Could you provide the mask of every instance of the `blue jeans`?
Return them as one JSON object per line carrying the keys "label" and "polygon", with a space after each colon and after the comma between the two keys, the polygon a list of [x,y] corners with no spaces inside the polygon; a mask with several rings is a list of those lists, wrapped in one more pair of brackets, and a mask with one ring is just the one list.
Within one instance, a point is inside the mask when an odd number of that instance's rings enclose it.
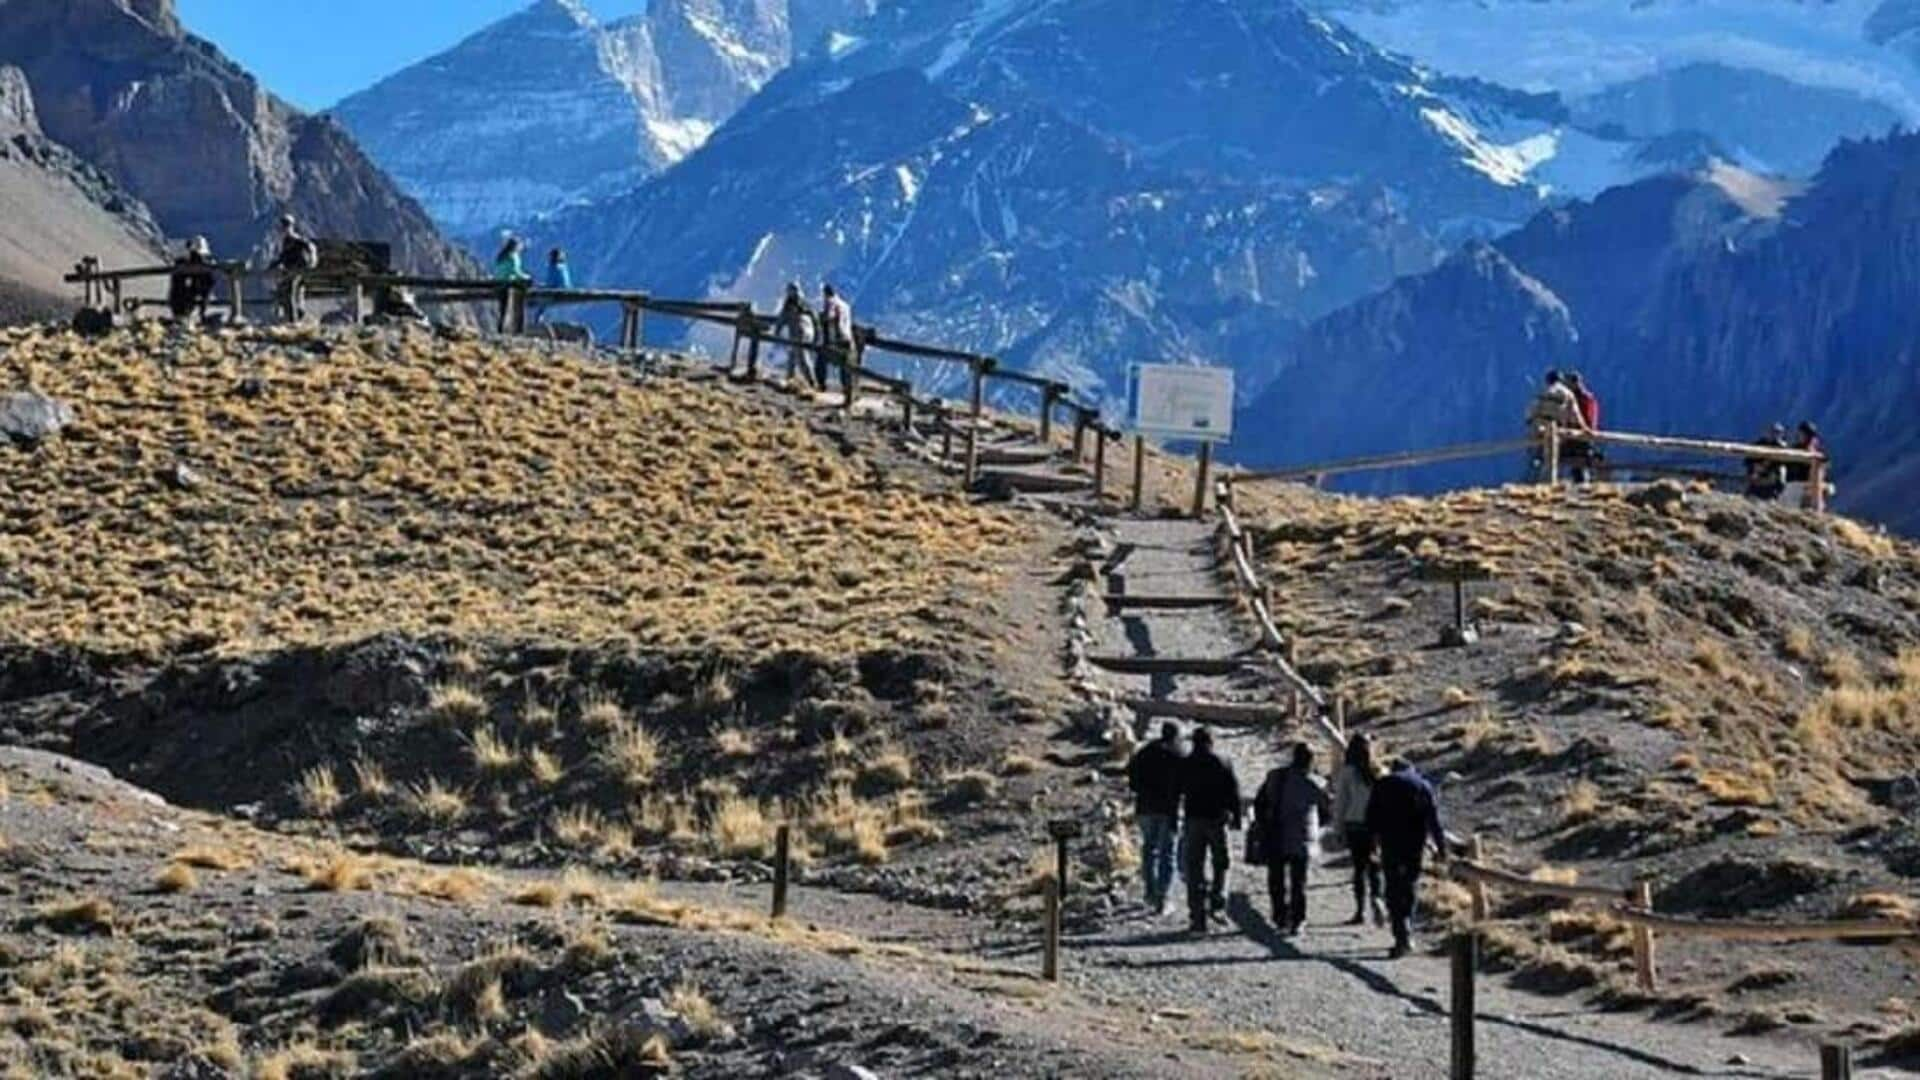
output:
{"label": "blue jeans", "polygon": [[1174,815],[1160,814],[1142,814],[1138,818],[1142,837],[1142,870],[1147,904],[1156,906],[1165,900],[1174,873],[1177,821]]}

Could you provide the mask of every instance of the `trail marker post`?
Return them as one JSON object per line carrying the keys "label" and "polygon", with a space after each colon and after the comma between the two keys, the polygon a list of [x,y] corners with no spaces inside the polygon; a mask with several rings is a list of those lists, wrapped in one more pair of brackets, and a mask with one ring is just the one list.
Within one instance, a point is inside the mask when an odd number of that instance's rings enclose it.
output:
{"label": "trail marker post", "polygon": [[1854,1080],[1852,1048],[1833,1044],[1823,1044],[1820,1048],[1822,1080]]}
{"label": "trail marker post", "polygon": [[[1641,990],[1651,992],[1656,989],[1658,980],[1656,948],[1653,927],[1636,923],[1633,929],[1633,948],[1638,984]],[[1635,906],[1645,912],[1652,914],[1654,902],[1651,882],[1643,879],[1636,883],[1634,894]]]}
{"label": "trail marker post", "polygon": [[787,913],[790,870],[790,859],[791,825],[783,823],[777,827],[775,842],[774,873],[771,912],[772,919],[782,919]]}
{"label": "trail marker post", "polygon": [[1476,932],[1462,932],[1453,936],[1451,948],[1451,1080],[1473,1080],[1476,1070],[1475,1024],[1475,975],[1478,953],[1478,936]]}

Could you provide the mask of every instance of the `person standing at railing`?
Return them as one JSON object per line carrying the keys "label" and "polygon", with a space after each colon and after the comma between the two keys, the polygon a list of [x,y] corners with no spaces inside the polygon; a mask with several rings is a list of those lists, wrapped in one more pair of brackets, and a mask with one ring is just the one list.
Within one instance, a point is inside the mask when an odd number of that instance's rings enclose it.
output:
{"label": "person standing at railing", "polygon": [[[1211,731],[1201,726],[1192,735],[1192,749],[1182,764],[1181,777],[1184,838],[1182,851],[1189,909],[1189,929],[1196,934],[1206,932],[1208,914],[1224,912],[1229,868],[1228,828],[1240,829],[1243,810],[1238,778],[1231,766],[1214,752]],[[1205,869],[1210,856],[1213,874],[1210,882]]]}
{"label": "person standing at railing", "polygon": [[280,223],[279,248],[272,267],[279,273],[276,288],[276,301],[281,318],[294,322],[304,321],[304,277],[319,266],[319,252],[317,243],[303,233],[294,217],[289,214],[282,216]]}
{"label": "person standing at railing", "polygon": [[853,400],[858,355],[853,311],[850,304],[831,283],[823,285],[820,319],[821,325],[821,341],[819,373],[821,385],[825,385],[827,365],[831,363],[840,366],[842,385],[846,403],[850,406]]}
{"label": "person standing at railing", "polygon": [[[1586,432],[1598,432],[1600,423],[1600,400],[1578,371],[1565,375],[1566,386],[1574,397],[1580,418],[1580,427]],[[1580,484],[1590,484],[1595,479],[1595,469],[1601,456],[1594,444],[1586,439],[1569,439],[1563,446],[1563,455],[1570,463],[1573,481]]]}
{"label": "person standing at railing", "polygon": [[195,236],[189,242],[183,255],[174,262],[174,272],[170,275],[167,301],[170,312],[179,321],[197,315],[203,319],[214,285],[210,245],[205,236]]}
{"label": "person standing at railing", "polygon": [[1372,789],[1379,778],[1370,740],[1365,733],[1357,733],[1350,737],[1335,785],[1333,818],[1341,829],[1353,863],[1352,889],[1355,901],[1355,912],[1348,925],[1364,925],[1370,907],[1376,925],[1385,925],[1384,893],[1376,839],[1366,823]]}
{"label": "person standing at railing", "polygon": [[[1780,499],[1787,485],[1788,467],[1779,461],[1754,457],[1745,459],[1747,482],[1746,494],[1751,498],[1763,501],[1771,501]],[[1766,434],[1754,442],[1755,446],[1772,449],[1788,449],[1787,431],[1783,424],[1774,423]]]}
{"label": "person standing at railing", "polygon": [[1379,843],[1388,909],[1394,941],[1390,956],[1397,959],[1409,954],[1413,947],[1411,924],[1427,845],[1431,842],[1440,860],[1446,859],[1446,838],[1439,814],[1437,797],[1431,785],[1407,759],[1396,759],[1391,772],[1372,787],[1367,816],[1367,826]]}
{"label": "person standing at railing", "polygon": [[[1783,499],[1788,505],[1798,508],[1813,508],[1815,504],[1812,498],[1812,484],[1816,482],[1812,463],[1795,463],[1788,466],[1787,479]],[[1812,420],[1803,420],[1799,425],[1793,448],[1819,455],[1823,459],[1828,458],[1827,447],[1823,437]],[[1828,490],[1821,495],[1831,497],[1831,488],[1828,484]],[[1818,481],[1826,485],[1824,477]]]}
{"label": "person standing at railing", "polygon": [[1271,770],[1254,798],[1255,825],[1263,840],[1273,925],[1285,937],[1298,935],[1306,920],[1307,880],[1318,823],[1332,819],[1332,806],[1324,785],[1312,772],[1312,749],[1303,741],[1294,745],[1290,765]]}
{"label": "person standing at railing", "polygon": [[1142,841],[1142,873],[1146,903],[1157,914],[1165,914],[1173,874],[1184,756],[1180,746],[1178,724],[1168,720],[1163,725],[1159,738],[1136,751],[1126,767],[1129,787],[1135,797],[1135,810]]}
{"label": "person standing at railing", "polygon": [[[541,287],[548,290],[565,291],[573,289],[573,281],[566,255],[563,249],[556,247],[550,250]],[[547,315],[553,305],[549,303],[543,302],[535,306],[531,316],[532,320],[535,324],[544,323]]]}
{"label": "person standing at railing", "polygon": [[[1552,427],[1564,432],[1578,432],[1588,430],[1580,410],[1578,400],[1560,371],[1550,369],[1546,374],[1542,389],[1530,405],[1527,420],[1531,434],[1537,440],[1544,440],[1547,431]],[[1553,478],[1547,475],[1548,464],[1544,450],[1536,447],[1533,470],[1535,482],[1550,482]]]}
{"label": "person standing at railing", "polygon": [[[523,243],[518,237],[509,235],[496,255],[493,266],[493,279],[509,286],[523,286],[531,281],[531,276],[526,272],[523,262]],[[502,291],[499,301],[498,330],[503,333],[509,329],[509,314],[512,302],[512,288]]]}
{"label": "person standing at railing", "polygon": [[789,380],[804,380],[816,388],[824,388],[824,374],[815,379],[816,362],[809,360],[805,354],[808,346],[814,344],[817,327],[817,319],[812,309],[805,300],[800,284],[792,280],[786,287],[782,302],[776,316],[775,333],[787,340],[787,372]]}

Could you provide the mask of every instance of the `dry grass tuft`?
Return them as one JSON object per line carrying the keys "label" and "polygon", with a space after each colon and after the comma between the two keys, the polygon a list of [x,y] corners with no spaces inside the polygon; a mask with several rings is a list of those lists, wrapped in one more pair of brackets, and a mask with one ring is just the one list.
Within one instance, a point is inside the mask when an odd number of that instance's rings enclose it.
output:
{"label": "dry grass tuft", "polygon": [[375,868],[374,862],[366,857],[345,851],[335,853],[321,860],[295,860],[289,867],[304,878],[311,889],[316,891],[337,892],[365,890],[371,887]]}
{"label": "dry grass tuft", "polygon": [[227,872],[242,870],[252,866],[252,861],[245,854],[231,847],[192,846],[175,852],[171,857],[172,862],[191,867]]}
{"label": "dry grass tuft", "polygon": [[456,823],[466,816],[469,805],[468,797],[463,791],[443,784],[438,778],[430,777],[425,782],[411,785],[406,789],[405,798],[409,810],[423,822],[436,827],[445,827]]}
{"label": "dry grass tuft", "polygon": [[117,912],[111,902],[101,896],[90,894],[84,896],[48,902],[37,908],[32,923],[56,932],[66,934],[97,933],[113,933]]}
{"label": "dry grass tuft", "polygon": [[714,737],[715,750],[722,758],[729,759],[749,758],[755,754],[757,749],[753,737],[738,727],[728,727],[717,732]]}
{"label": "dry grass tuft", "polygon": [[716,1039],[728,1033],[730,1028],[717,1009],[698,984],[688,979],[681,979],[670,988],[663,1000],[667,1008],[680,1015],[697,1038],[704,1040]]}
{"label": "dry grass tuft", "polygon": [[764,858],[771,854],[775,836],[775,825],[760,802],[739,796],[730,796],[720,800],[715,806],[708,820],[708,834],[712,848],[719,855],[730,858]]}
{"label": "dry grass tuft", "polygon": [[1562,800],[1561,813],[1561,823],[1563,827],[1577,825],[1591,820],[1599,814],[1603,795],[1601,789],[1591,781],[1581,779],[1571,785]]}
{"label": "dry grass tuft", "polygon": [[483,873],[464,868],[458,868],[440,872],[427,873],[411,880],[407,887],[414,895],[459,904],[473,903],[487,894],[492,883],[491,879]]}
{"label": "dry grass tuft", "polygon": [[607,729],[607,741],[600,753],[601,759],[628,790],[644,790],[652,784],[660,764],[661,757],[658,743],[654,736],[639,724],[623,720]]}
{"label": "dry grass tuft", "polygon": [[572,806],[554,813],[548,820],[548,829],[557,843],[565,847],[580,851],[590,850],[599,847],[611,824],[607,818],[595,809],[585,806]]}
{"label": "dry grass tuft", "polygon": [[469,741],[469,745],[475,768],[482,773],[496,775],[511,772],[518,767],[521,757],[519,748],[511,743],[500,738],[491,726],[482,726],[474,732]]}
{"label": "dry grass tuft", "polygon": [[333,816],[344,803],[344,797],[339,788],[331,767],[320,765],[305,771],[295,786],[295,797],[303,812],[315,817],[326,818]]}
{"label": "dry grass tuft", "polygon": [[1029,775],[1040,770],[1043,764],[1039,759],[1027,754],[1010,750],[1003,756],[1000,767],[1001,774],[1007,776],[1016,776]]}
{"label": "dry grass tuft", "polygon": [[159,891],[166,893],[185,893],[194,891],[199,885],[199,878],[191,866],[178,862],[170,862],[157,873],[154,880],[154,887]]}
{"label": "dry grass tuft", "polygon": [[392,794],[393,786],[381,764],[361,756],[352,763],[356,786],[359,793],[370,799],[384,799]]}
{"label": "dry grass tuft", "polygon": [[479,688],[465,681],[449,681],[435,684],[428,689],[428,710],[434,717],[452,726],[465,727],[483,721],[489,712],[487,700]]}
{"label": "dry grass tuft", "polygon": [[1920,923],[1920,908],[1910,896],[1881,891],[1872,891],[1852,896],[1842,906],[1836,917],[1843,919],[1879,919],[1907,923]]}
{"label": "dry grass tuft", "polygon": [[979,768],[949,774],[942,779],[947,799],[954,804],[964,806],[973,805],[996,797],[1000,790],[1000,780],[993,774]]}
{"label": "dry grass tuft", "polygon": [[912,758],[896,744],[881,745],[860,769],[860,778],[864,783],[887,790],[898,789],[911,783],[914,773]]}
{"label": "dry grass tuft", "polygon": [[528,776],[540,787],[551,787],[565,777],[565,769],[558,759],[544,749],[536,747],[530,750],[527,755]]}
{"label": "dry grass tuft", "polygon": [[612,731],[627,724],[628,720],[626,710],[614,696],[600,689],[594,689],[583,698],[580,705],[580,723],[592,731]]}

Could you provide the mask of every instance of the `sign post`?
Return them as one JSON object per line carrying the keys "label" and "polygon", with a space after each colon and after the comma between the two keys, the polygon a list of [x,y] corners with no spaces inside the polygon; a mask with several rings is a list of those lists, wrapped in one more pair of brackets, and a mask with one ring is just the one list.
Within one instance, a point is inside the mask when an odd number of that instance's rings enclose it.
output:
{"label": "sign post", "polygon": [[1129,370],[1127,417],[1137,441],[1149,435],[1171,440],[1197,441],[1202,444],[1194,500],[1194,517],[1204,514],[1208,479],[1215,444],[1229,441],[1233,430],[1234,374],[1230,368],[1172,364],[1133,364]]}

